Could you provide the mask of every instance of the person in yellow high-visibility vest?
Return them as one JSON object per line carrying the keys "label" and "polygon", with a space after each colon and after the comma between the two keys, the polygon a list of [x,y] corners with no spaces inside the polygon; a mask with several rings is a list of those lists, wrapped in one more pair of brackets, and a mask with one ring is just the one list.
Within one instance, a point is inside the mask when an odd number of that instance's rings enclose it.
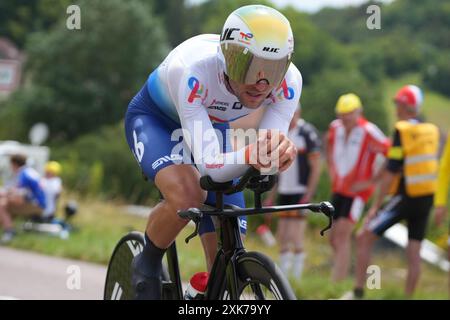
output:
{"label": "person in yellow high-visibility vest", "polygon": [[[447,212],[447,207],[448,193],[450,181],[450,132],[449,132],[447,140],[443,154],[441,158],[440,163],[438,178],[438,186],[436,191],[434,200],[435,212],[435,219],[438,226],[442,224],[445,219]],[[450,236],[449,234],[448,245],[449,245],[448,252],[448,260],[450,260]],[[450,276],[449,278],[449,296],[450,294]]]}
{"label": "person in yellow high-visibility vest", "polygon": [[[371,207],[368,212],[363,226],[357,235],[356,285],[353,294],[357,299],[363,296],[367,268],[369,264],[372,247],[376,239],[392,226],[402,220],[407,220],[409,242],[406,249],[408,264],[408,275],[406,280],[405,293],[407,297],[412,296],[418,281],[420,273],[420,255],[421,243],[424,237],[430,211],[433,204],[433,198],[437,185],[439,137],[439,130],[435,125],[417,120],[423,98],[421,90],[417,86],[409,85],[399,89],[394,99],[396,107],[398,121],[395,126],[395,131],[392,145],[388,153],[386,165],[373,180],[377,182],[379,189]],[[394,193],[392,197],[384,207],[381,206],[390,189]]]}

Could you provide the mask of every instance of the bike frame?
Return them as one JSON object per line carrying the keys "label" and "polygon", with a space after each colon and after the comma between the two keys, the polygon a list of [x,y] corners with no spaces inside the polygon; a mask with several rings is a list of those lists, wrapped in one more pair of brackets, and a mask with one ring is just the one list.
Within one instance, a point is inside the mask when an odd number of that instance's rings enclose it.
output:
{"label": "bike frame", "polygon": [[[216,191],[216,206],[215,210],[204,210],[198,212],[204,215],[217,216],[219,225],[216,231],[218,238],[218,250],[210,274],[205,294],[203,299],[208,300],[215,300],[219,299],[226,289],[229,293],[229,298],[236,301],[239,297],[238,286],[238,279],[236,267],[239,256],[246,252],[242,241],[239,224],[238,217],[244,215],[248,215],[277,212],[289,210],[296,210],[307,209],[315,211],[322,211],[320,205],[314,204],[304,204],[280,206],[261,207],[261,192],[255,190],[255,208],[241,208],[236,206],[224,205],[223,198],[224,192]],[[171,298],[176,299],[183,299],[183,294],[175,242],[167,250],[167,258],[169,275],[172,282],[163,284],[163,291],[165,287],[172,292]],[[186,239],[187,243],[198,231],[198,220],[196,226],[196,231]],[[330,217],[329,225],[321,233],[331,226],[332,221]]]}
{"label": "bike frame", "polygon": [[[231,299],[238,299],[237,279],[235,267],[237,258],[246,251],[243,245],[237,216],[226,217],[222,216],[224,211],[223,196],[223,192],[217,192],[216,197],[216,210],[208,212],[204,211],[206,214],[213,213],[218,216],[219,226],[216,230],[218,238],[218,250],[210,274],[207,286],[207,290],[204,296],[204,300],[213,300],[218,299],[223,292],[225,284],[228,283],[228,287]],[[164,283],[163,288],[167,293],[171,292],[170,297],[174,299],[183,299],[182,283],[181,281],[176,246],[175,241],[166,252],[167,258],[168,270],[171,283]]]}

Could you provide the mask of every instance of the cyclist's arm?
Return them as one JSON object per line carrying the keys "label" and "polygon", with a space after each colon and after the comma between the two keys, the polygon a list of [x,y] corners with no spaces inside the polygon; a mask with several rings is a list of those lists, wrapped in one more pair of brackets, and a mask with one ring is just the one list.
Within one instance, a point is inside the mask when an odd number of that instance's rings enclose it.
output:
{"label": "cyclist's arm", "polygon": [[225,182],[242,175],[249,168],[245,163],[245,147],[234,152],[222,152],[220,141],[212,125],[205,107],[203,105],[203,101],[206,97],[208,89],[200,75],[196,74],[195,75],[186,73],[182,78],[179,89],[179,98],[177,106],[183,132],[184,139],[192,153],[196,165],[202,175],[209,175],[214,180],[218,182]]}

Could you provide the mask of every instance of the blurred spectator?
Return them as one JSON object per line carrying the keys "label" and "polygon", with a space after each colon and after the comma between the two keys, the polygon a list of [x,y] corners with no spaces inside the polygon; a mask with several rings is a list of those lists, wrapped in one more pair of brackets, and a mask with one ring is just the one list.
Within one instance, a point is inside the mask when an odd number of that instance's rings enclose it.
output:
{"label": "blurred spectator", "polygon": [[26,166],[26,157],[18,154],[11,156],[10,161],[11,168],[15,176],[15,183],[13,187],[7,189],[0,195],[0,222],[3,228],[4,232],[0,242],[7,243],[11,241],[15,234],[12,221],[12,215],[25,216],[41,215],[46,206],[45,196],[40,181],[40,175],[33,169]]}
{"label": "blurred spectator", "polygon": [[[355,224],[359,219],[365,204],[373,192],[373,185],[365,184],[373,175],[375,158],[380,154],[386,154],[390,144],[389,140],[376,125],[366,120],[362,115],[362,103],[359,97],[352,93],[341,96],[338,100],[336,107],[337,119],[330,124],[326,142],[326,150],[328,167],[331,175],[332,187],[332,203],[335,208],[334,223],[330,233],[330,241],[333,251],[333,262],[332,279],[337,282],[347,277],[349,269],[351,253],[351,235]],[[353,188],[359,184],[358,190]]]}
{"label": "blurred spectator", "polygon": [[[447,212],[447,206],[448,194],[450,179],[450,132],[447,137],[447,140],[442,157],[440,161],[440,165],[438,177],[438,184],[434,199],[435,213],[435,217],[436,223],[439,227],[445,219]],[[449,234],[448,243],[448,259],[450,262],[450,236]],[[450,276],[449,278],[449,296],[450,294]]]}
{"label": "blurred spectator", "polygon": [[[320,162],[320,155],[321,141],[316,129],[314,126],[300,118],[300,110],[298,110],[291,121],[288,136],[294,143],[298,150],[298,157],[288,169],[279,175],[278,185],[271,192],[268,199],[265,201],[265,205],[272,205],[278,189],[278,205],[290,205],[310,202],[315,193],[320,176],[321,163]],[[292,268],[292,275],[298,279],[300,279],[304,265],[305,255],[303,246],[306,223],[304,215],[297,210],[280,213],[277,229],[277,237],[280,247],[280,266],[283,272],[287,275]]]}
{"label": "blurred spectator", "polygon": [[45,175],[42,180],[42,185],[46,200],[46,207],[42,215],[43,220],[47,221],[51,221],[55,216],[57,209],[57,203],[60,195],[62,191],[62,182],[59,176],[61,172],[61,165],[55,161],[51,161],[46,164],[45,169]]}
{"label": "blurred spectator", "polygon": [[[409,242],[406,249],[408,264],[408,273],[405,290],[405,294],[409,297],[413,294],[420,275],[420,255],[421,243],[425,234],[429,213],[433,203],[433,197],[437,184],[437,180],[439,137],[439,130],[435,125],[417,120],[423,98],[421,90],[417,86],[408,85],[399,90],[394,99],[396,107],[398,121],[395,126],[395,130],[392,147],[389,149],[387,165],[373,181],[378,181],[378,193],[366,217],[365,222],[357,237],[356,285],[353,294],[357,298],[362,298],[365,283],[366,271],[370,261],[371,249],[376,239],[392,226],[404,219],[407,221]],[[386,196],[390,192],[394,195],[381,210],[380,208]]]}

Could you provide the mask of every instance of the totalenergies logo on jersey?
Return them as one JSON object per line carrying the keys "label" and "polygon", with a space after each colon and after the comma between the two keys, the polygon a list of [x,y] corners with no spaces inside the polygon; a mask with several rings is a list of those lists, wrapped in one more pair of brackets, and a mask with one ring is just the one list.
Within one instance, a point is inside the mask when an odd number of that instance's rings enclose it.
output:
{"label": "totalenergies logo on jersey", "polygon": [[[202,95],[204,92],[204,86],[200,84],[199,80],[195,77],[190,77],[188,80],[188,86],[190,90],[191,88],[191,92],[188,98],[188,102],[191,103],[193,103],[196,98],[202,99]],[[205,97],[206,99],[206,95],[205,93]]]}
{"label": "totalenergies logo on jersey", "polygon": [[285,78],[277,90],[278,91],[279,89],[279,94],[278,92],[277,96],[281,101],[283,98],[289,100],[293,99],[295,92],[294,94],[294,90],[292,87],[288,87]]}

